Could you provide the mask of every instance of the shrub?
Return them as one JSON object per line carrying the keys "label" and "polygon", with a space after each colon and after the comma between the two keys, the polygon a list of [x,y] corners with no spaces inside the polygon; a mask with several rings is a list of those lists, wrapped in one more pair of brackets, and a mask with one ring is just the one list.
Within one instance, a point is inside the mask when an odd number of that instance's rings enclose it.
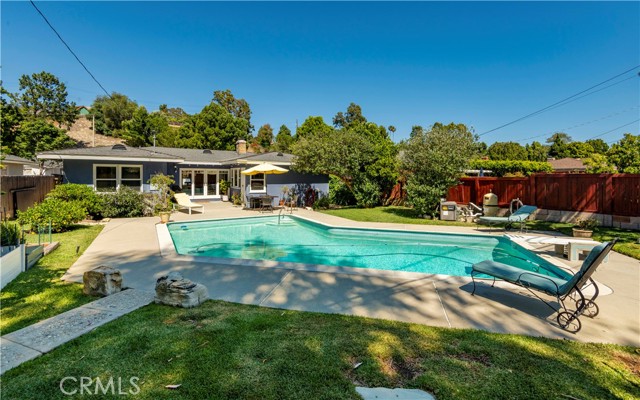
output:
{"label": "shrub", "polygon": [[104,205],[102,215],[109,218],[130,217],[139,217],[145,215],[145,198],[144,194],[137,190],[126,187],[122,187],[116,192],[110,193],[106,193],[102,195]]}
{"label": "shrub", "polygon": [[321,193],[320,193],[318,197],[314,203],[313,202],[312,207],[314,210],[321,209],[328,209],[330,205],[329,198],[328,196]]}
{"label": "shrub", "polygon": [[74,201],[78,202],[86,209],[86,213],[91,216],[94,217],[100,216],[103,206],[102,197],[95,192],[90,186],[79,184],[62,184],[55,187],[47,196],[47,198],[53,198],[65,201]]}
{"label": "shrub", "polygon": [[375,183],[367,179],[365,179],[358,182],[354,183],[353,191],[356,201],[357,207],[370,208],[374,207],[379,204],[380,200],[380,190],[379,186]]}
{"label": "shrub", "polygon": [[520,174],[527,176],[537,172],[552,172],[553,170],[552,166],[547,162],[521,161],[517,160],[505,161],[483,160],[476,159],[471,161],[469,167],[472,169],[481,169],[494,171],[493,172],[495,176],[501,177],[509,175],[512,176],[517,176]]}
{"label": "shrub", "polygon": [[37,204],[23,212],[18,211],[18,220],[21,225],[29,224],[33,230],[35,225],[46,226],[51,222],[51,227],[54,232],[61,232],[67,230],[74,224],[84,219],[86,215],[86,208],[78,201],[66,201],[56,198],[48,198],[41,203]]}
{"label": "shrub", "polygon": [[240,194],[238,193],[234,193],[231,197],[233,204],[237,206],[242,204],[242,199]]}
{"label": "shrub", "polygon": [[329,200],[331,204],[341,205],[343,206],[354,205],[356,204],[356,200],[353,194],[344,183],[344,182],[335,176],[331,175],[329,183]]}
{"label": "shrub", "polygon": [[406,185],[408,197],[407,201],[419,215],[424,216],[429,215],[433,217],[437,212],[437,207],[442,197],[443,190],[433,186],[417,184],[414,180],[409,180]]}
{"label": "shrub", "polygon": [[7,221],[3,221],[0,225],[0,245],[5,246],[14,246],[20,244],[21,240],[20,229],[18,225],[14,223],[10,223]]}
{"label": "shrub", "polygon": [[586,219],[577,219],[575,225],[575,227],[581,230],[588,230],[592,231],[593,230],[597,227],[599,226],[599,222],[597,219],[593,218],[588,218]]}

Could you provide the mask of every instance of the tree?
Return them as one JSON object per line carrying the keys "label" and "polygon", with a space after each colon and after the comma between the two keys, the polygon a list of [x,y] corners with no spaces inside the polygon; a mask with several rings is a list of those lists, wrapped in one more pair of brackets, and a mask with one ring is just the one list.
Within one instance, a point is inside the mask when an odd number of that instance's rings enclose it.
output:
{"label": "tree", "polygon": [[247,126],[249,122],[245,119],[235,117],[220,105],[213,102],[203,108],[201,112],[190,117],[184,125],[178,129],[174,142],[176,147],[191,148],[222,150],[234,150],[236,141],[240,139],[248,140],[250,137]]}
{"label": "tree", "polygon": [[634,135],[630,133],[625,133],[623,138],[619,142],[612,145],[607,154],[609,162],[617,167],[618,172],[623,173],[627,173],[640,174],[640,135]]}
{"label": "tree", "polygon": [[420,215],[429,214],[434,215],[440,199],[445,196],[449,188],[457,184],[474,153],[477,147],[474,135],[464,124],[454,124],[444,125],[440,123],[436,123],[427,131],[418,132],[406,142],[403,148],[402,165],[403,170],[407,172],[407,200]]}
{"label": "tree", "polygon": [[182,108],[178,107],[174,108],[169,108],[166,104],[162,104],[159,108],[160,113],[166,117],[168,124],[181,125],[189,118],[189,114],[185,112]]}
{"label": "tree", "polygon": [[589,157],[582,160],[586,168],[586,172],[589,173],[599,174],[602,173],[615,173],[616,171],[615,167],[610,164],[609,163],[606,156],[601,154],[595,153]]}
{"label": "tree", "polygon": [[410,134],[410,138],[415,136],[424,134],[424,129],[422,126],[418,125],[413,125]]}
{"label": "tree", "polygon": [[230,114],[234,117],[246,120],[247,122],[247,135],[243,135],[243,137],[249,135],[254,129],[253,125],[251,125],[251,110],[247,100],[235,98],[235,97],[229,89],[222,91],[214,91],[213,102],[221,106]]}
{"label": "tree", "polygon": [[491,160],[499,161],[502,160],[528,160],[528,155],[526,149],[518,143],[514,142],[495,142],[487,149],[487,154]]}
{"label": "tree", "polygon": [[594,149],[591,145],[585,142],[569,142],[566,147],[566,157],[579,158],[584,158],[589,157],[595,153]]}
{"label": "tree", "polygon": [[273,130],[270,124],[266,124],[259,128],[256,138],[257,143],[263,148],[268,150],[270,148],[273,141]]}
{"label": "tree", "polygon": [[549,137],[546,142],[551,144],[548,153],[549,157],[562,158],[569,157],[568,145],[572,140],[570,136],[565,133],[558,132]]}
{"label": "tree", "polygon": [[24,158],[33,159],[36,153],[44,151],[54,150],[74,147],[77,143],[72,139],[66,135],[64,131],[57,128],[53,125],[41,119],[27,119],[21,122],[17,130],[16,141],[13,150],[14,154]]}
{"label": "tree", "polygon": [[134,113],[131,119],[123,122],[122,136],[125,140],[126,144],[130,146],[137,147],[149,146],[154,144],[154,134],[158,145],[166,145],[158,140],[158,135],[162,140],[162,134],[169,130],[167,119],[162,113],[148,113],[145,107],[141,106]]}
{"label": "tree", "polygon": [[603,140],[599,138],[597,139],[590,139],[585,142],[586,144],[590,145],[593,149],[594,152],[600,154],[605,155],[609,149],[609,147],[607,143]]}
{"label": "tree", "polygon": [[77,119],[78,115],[76,104],[67,100],[67,95],[66,85],[60,81],[57,77],[50,73],[44,71],[39,73],[35,73],[31,75],[22,75],[19,80],[19,89],[23,93],[17,93],[15,97],[17,104],[28,117],[35,118],[43,118],[57,123],[61,126],[63,125],[70,126]]}
{"label": "tree", "polygon": [[527,159],[530,161],[545,162],[548,158],[548,149],[539,142],[535,141],[530,144],[525,145],[525,149],[527,152]]}
{"label": "tree", "polygon": [[91,112],[95,117],[95,129],[102,134],[116,137],[122,134],[123,123],[132,118],[134,113],[138,108],[137,103],[123,94],[114,92],[109,96],[97,96],[92,105]]}
{"label": "tree", "polygon": [[296,139],[299,139],[303,137],[307,137],[316,134],[327,134],[333,131],[332,127],[326,124],[321,116],[310,116],[296,129]]}
{"label": "tree", "polygon": [[353,124],[365,123],[367,120],[362,114],[362,110],[360,106],[352,102],[347,108],[346,113],[338,112],[333,119],[333,125],[338,128],[348,127]]}
{"label": "tree", "polygon": [[277,151],[282,152],[290,152],[291,147],[294,142],[294,138],[292,137],[290,129],[285,125],[283,124],[280,128],[275,141],[275,147]]}
{"label": "tree", "polygon": [[392,140],[394,136],[396,131],[396,127],[392,125],[391,125],[387,128],[392,134]]}
{"label": "tree", "polygon": [[[11,95],[0,86],[0,136],[3,147],[6,147],[6,151],[11,154],[16,154],[17,150],[15,149],[17,136],[19,131],[19,127],[24,118],[24,116],[20,109],[14,102],[10,102]],[[7,95],[9,99],[5,98]]]}

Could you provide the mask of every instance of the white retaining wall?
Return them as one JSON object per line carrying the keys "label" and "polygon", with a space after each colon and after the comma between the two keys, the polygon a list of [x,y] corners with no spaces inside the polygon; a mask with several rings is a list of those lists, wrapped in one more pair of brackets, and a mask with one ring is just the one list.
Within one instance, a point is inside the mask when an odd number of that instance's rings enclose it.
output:
{"label": "white retaining wall", "polygon": [[4,255],[0,259],[0,289],[4,288],[7,284],[17,277],[21,272],[25,271],[25,263],[26,259],[25,252],[25,245],[21,244],[15,249]]}

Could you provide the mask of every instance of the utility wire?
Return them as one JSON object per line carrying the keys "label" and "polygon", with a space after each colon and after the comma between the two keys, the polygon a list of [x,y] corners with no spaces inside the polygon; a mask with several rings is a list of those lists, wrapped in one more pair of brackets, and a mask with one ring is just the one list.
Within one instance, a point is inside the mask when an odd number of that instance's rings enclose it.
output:
{"label": "utility wire", "polygon": [[600,134],[587,139],[588,140],[594,139],[605,135],[609,133],[613,132],[619,129],[635,123],[640,121],[640,119],[636,119],[636,120],[631,122],[615,128],[606,132]]}
{"label": "utility wire", "polygon": [[85,70],[98,85],[105,93],[108,97],[112,97],[109,93],[79,58],[57,31],[42,12],[35,4],[32,0],[30,0],[30,3],[41,16],[49,27],[50,27],[60,40]]}
{"label": "utility wire", "polygon": [[577,124],[570,127],[563,128],[555,130],[551,132],[546,133],[528,137],[520,140],[521,141],[525,141],[545,136],[550,135],[557,132],[562,132],[570,130],[597,122],[625,113],[629,111],[634,110],[640,108],[640,106],[635,106],[630,108],[619,111],[590,121]]}
{"label": "utility wire", "polygon": [[608,79],[590,87],[566,98],[550,105],[507,123],[487,131],[477,136],[482,136],[518,122],[548,110],[583,94],[595,88],[613,80],[636,69],[640,67],[640,64],[635,66]]}

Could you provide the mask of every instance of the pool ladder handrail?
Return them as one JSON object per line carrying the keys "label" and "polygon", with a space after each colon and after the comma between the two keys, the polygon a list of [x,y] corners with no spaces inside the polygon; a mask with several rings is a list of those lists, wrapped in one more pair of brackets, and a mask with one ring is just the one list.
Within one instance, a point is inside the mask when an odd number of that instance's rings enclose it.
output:
{"label": "pool ladder handrail", "polygon": [[278,219],[278,225],[280,225],[280,221],[282,216],[282,212],[284,211],[284,207],[279,210]]}

